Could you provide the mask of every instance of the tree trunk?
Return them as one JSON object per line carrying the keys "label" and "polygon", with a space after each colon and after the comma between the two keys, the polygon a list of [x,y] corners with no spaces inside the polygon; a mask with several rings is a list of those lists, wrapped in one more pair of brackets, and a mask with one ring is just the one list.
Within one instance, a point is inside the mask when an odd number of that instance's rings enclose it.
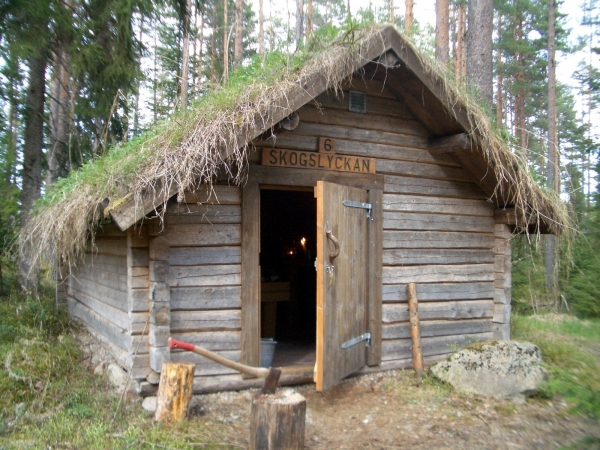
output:
{"label": "tree trunk", "polygon": [[[499,47],[497,50],[497,84],[496,107],[496,123],[498,128],[502,128],[503,120],[503,79],[501,71],[502,59],[502,52]],[[501,17],[499,14],[497,24],[498,30],[496,31],[500,34],[502,27],[502,22]]]}
{"label": "tree trunk", "polygon": [[405,19],[404,30],[407,35],[410,36],[412,35],[413,19],[413,10],[414,0],[406,0],[405,9]]}
{"label": "tree trunk", "polygon": [[263,62],[265,54],[264,39],[264,19],[263,0],[259,0],[259,34],[258,38],[259,50],[259,56]]}
{"label": "tree trunk", "polygon": [[46,176],[46,185],[50,185],[56,182],[60,178],[65,178],[68,174],[69,170],[68,159],[68,123],[69,95],[68,88],[70,80],[69,71],[69,58],[65,46],[61,45],[56,54],[54,60],[54,69],[51,84],[50,113],[49,129],[50,133],[50,146],[47,156],[47,160],[48,170]]}
{"label": "tree trunk", "polygon": [[313,0],[308,0],[307,13],[307,15],[306,37],[307,41],[310,37],[312,33],[313,21],[312,23],[313,15]]}
{"label": "tree trunk", "polygon": [[235,15],[235,30],[234,53],[234,64],[236,67],[241,63],[243,54],[243,0],[236,0]]}
{"label": "tree trunk", "polygon": [[[140,92],[141,78],[138,78],[136,84],[135,102],[134,111],[133,135],[137,137],[139,125],[139,106]],[[142,43],[144,24],[144,16],[142,13],[140,16],[140,27],[139,31],[138,40],[140,44]],[[139,56],[141,60],[142,57],[141,50]]]}
{"label": "tree trunk", "polygon": [[[22,229],[27,225],[31,208],[40,195],[42,180],[43,135],[44,123],[45,74],[47,63],[47,53],[42,50],[39,55],[29,57],[28,62],[29,75],[25,115],[25,126],[23,152],[21,207],[20,225]],[[28,292],[36,290],[39,273],[39,261],[32,261],[32,249],[24,249],[24,253],[20,255],[19,268],[19,275],[21,286]]]}
{"label": "tree trunk", "polygon": [[251,427],[249,448],[253,450],[273,450],[282,449],[291,450],[304,448],[306,401],[304,397],[290,389],[282,389],[272,395],[259,395],[253,398],[251,410]]}
{"label": "tree trunk", "polygon": [[223,52],[224,50],[223,59],[223,82],[226,83],[228,79],[229,59],[229,45],[228,22],[228,0],[223,0],[223,10],[224,8],[223,17]]}
{"label": "tree trunk", "polygon": [[157,408],[155,414],[155,420],[158,422],[172,423],[184,420],[187,416],[190,401],[192,396],[195,366],[194,364],[187,363],[165,362],[162,367],[157,398]]}
{"label": "tree trunk", "polygon": [[443,65],[447,65],[449,61],[449,5],[448,0],[436,0],[436,29],[435,52],[437,61]]}
{"label": "tree trunk", "polygon": [[464,79],[466,71],[465,56],[465,40],[466,18],[466,5],[462,3],[458,5],[457,32],[457,42],[456,47],[457,49],[455,57],[455,78],[458,84]]}
{"label": "tree trunk", "polygon": [[217,0],[213,1],[212,17],[211,44],[210,69],[210,79],[212,83],[216,83],[217,79],[216,68],[216,43],[215,34],[217,31],[216,25],[217,9]]}
{"label": "tree trunk", "polygon": [[391,23],[395,23],[395,9],[394,0],[388,0],[388,21]]}
{"label": "tree trunk", "polygon": [[203,80],[202,78],[203,74],[203,60],[204,52],[203,54],[204,38],[204,20],[205,16],[204,7],[204,2],[201,7],[200,16],[200,25],[199,29],[200,33],[199,44],[199,51],[197,73],[198,71],[198,79],[196,89],[196,97],[198,98],[201,96]]}
{"label": "tree trunk", "polygon": [[299,47],[301,46],[303,40],[304,24],[303,25],[304,19],[304,0],[296,0],[296,15],[295,32],[296,46]]}
{"label": "tree trunk", "polygon": [[493,0],[469,0],[468,7],[468,25],[466,47],[466,60],[467,82],[471,90],[476,92],[478,98],[486,107],[490,108],[493,103],[493,41],[492,37],[493,29]]}
{"label": "tree trunk", "polygon": [[184,34],[182,54],[182,63],[181,86],[181,109],[183,110],[187,109],[188,99],[188,90],[189,56],[190,25],[191,7],[191,0],[186,0],[186,6],[184,14]]}
{"label": "tree trunk", "polygon": [[[548,148],[547,171],[548,188],[554,191],[558,195],[559,191],[558,168],[558,155],[556,143],[556,75],[555,52],[555,0],[548,0],[549,11],[548,20]],[[546,235],[545,261],[546,285],[550,295],[553,300],[557,300],[556,271],[556,263],[555,258],[556,252],[554,235]]]}

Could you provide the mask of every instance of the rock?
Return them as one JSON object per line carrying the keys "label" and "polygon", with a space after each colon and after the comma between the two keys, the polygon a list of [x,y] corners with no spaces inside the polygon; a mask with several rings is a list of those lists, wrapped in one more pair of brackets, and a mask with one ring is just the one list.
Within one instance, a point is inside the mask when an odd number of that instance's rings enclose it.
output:
{"label": "rock", "polygon": [[111,384],[116,387],[124,387],[127,382],[128,375],[118,364],[112,363],[108,365],[107,370],[108,379]]}
{"label": "rock", "polygon": [[157,408],[157,399],[156,395],[151,397],[145,397],[142,403],[142,408],[147,411],[150,412],[155,412]]}
{"label": "rock", "polygon": [[103,361],[97,365],[94,370],[94,374],[97,375],[103,375],[106,370],[108,366],[108,361]]}
{"label": "rock", "polygon": [[158,385],[160,381],[160,374],[152,370],[151,370],[147,376],[146,375],[146,380],[150,383],[156,385]]}
{"label": "rock", "polygon": [[457,391],[476,394],[499,399],[504,398],[523,403],[525,396],[533,395],[539,389],[539,384],[547,379],[546,370],[540,365],[542,361],[540,349],[534,344],[509,341],[492,341],[482,344],[477,348],[468,348],[454,354],[447,360],[432,366],[431,371],[436,377],[451,384]]}

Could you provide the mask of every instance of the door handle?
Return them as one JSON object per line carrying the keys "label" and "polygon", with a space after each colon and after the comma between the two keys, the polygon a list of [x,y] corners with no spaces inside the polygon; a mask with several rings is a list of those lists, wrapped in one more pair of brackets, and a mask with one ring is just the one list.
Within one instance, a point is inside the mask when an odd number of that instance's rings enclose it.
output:
{"label": "door handle", "polygon": [[340,248],[339,243],[337,239],[333,234],[331,230],[326,231],[326,233],[327,238],[334,244],[334,250],[330,253],[329,257],[331,262],[338,256],[340,252]]}

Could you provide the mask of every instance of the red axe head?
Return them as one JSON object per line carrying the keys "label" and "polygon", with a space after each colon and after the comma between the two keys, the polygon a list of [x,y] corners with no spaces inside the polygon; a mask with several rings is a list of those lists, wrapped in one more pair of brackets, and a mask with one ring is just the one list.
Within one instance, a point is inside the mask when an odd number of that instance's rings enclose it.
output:
{"label": "red axe head", "polygon": [[195,349],[195,345],[180,341],[177,340],[173,338],[169,337],[168,340],[168,345],[169,349],[180,349],[189,351],[193,351]]}

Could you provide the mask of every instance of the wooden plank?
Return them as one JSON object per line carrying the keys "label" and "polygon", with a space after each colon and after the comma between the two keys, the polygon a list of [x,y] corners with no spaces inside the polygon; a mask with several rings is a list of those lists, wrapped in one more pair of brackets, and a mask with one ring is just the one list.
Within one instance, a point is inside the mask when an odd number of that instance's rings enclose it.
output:
{"label": "wooden plank", "polygon": [[171,332],[210,331],[240,329],[241,323],[241,312],[238,308],[234,310],[202,311],[171,311]]}
{"label": "wooden plank", "polygon": [[205,287],[171,287],[171,310],[209,310],[241,308],[241,286],[207,286]]}
{"label": "wooden plank", "polygon": [[299,126],[294,130],[294,134],[314,136],[320,136],[340,139],[360,141],[368,143],[376,143],[387,144],[420,148],[426,148],[427,143],[427,139],[426,135],[421,136],[401,134],[382,131],[363,129],[315,123],[305,122],[301,120]]}
{"label": "wooden plank", "polygon": [[260,274],[259,259],[260,237],[260,210],[259,206],[260,198],[260,192],[258,180],[251,178],[253,172],[260,175],[261,171],[250,171],[249,178],[243,189],[242,220],[243,235],[241,250],[242,269],[241,280],[241,351],[240,362],[252,366],[260,366]]}
{"label": "wooden plank", "polygon": [[149,262],[149,253],[147,248],[132,248],[131,251],[132,257],[132,261],[131,263],[132,267],[147,267]]}
{"label": "wooden plank", "polygon": [[93,245],[89,240],[86,247],[86,253],[99,254],[114,255],[126,257],[126,239],[118,238],[112,238],[110,239],[103,239],[95,241]]}
{"label": "wooden plank", "polygon": [[483,216],[488,217],[493,217],[493,206],[489,203],[485,201],[469,199],[449,198],[441,198],[422,196],[416,196],[396,194],[384,194],[383,201],[383,207],[384,211],[396,211],[451,214]]}
{"label": "wooden plank", "polygon": [[141,200],[130,196],[123,203],[112,209],[110,203],[108,208],[112,220],[122,231],[126,230],[152,211],[159,205],[165,202],[171,197],[177,193],[178,187],[175,183],[171,183],[169,186],[163,187],[158,182],[156,187],[153,191],[142,196]]}
{"label": "wooden plank", "polygon": [[72,316],[81,320],[89,327],[93,329],[114,344],[120,348],[127,350],[129,349],[129,337],[126,329],[119,328],[116,324],[97,313],[84,304],[73,298],[68,298],[67,304],[69,312]]}
{"label": "wooden plank", "polygon": [[367,349],[367,364],[373,367],[381,363],[381,344],[382,291],[382,234],[383,230],[381,225],[383,213],[382,208],[383,190],[369,190],[369,202],[372,206],[371,216],[374,219],[368,223],[368,272],[367,279],[368,285],[367,292],[368,312],[367,310],[368,330],[371,334],[371,347]]}
{"label": "wooden plank", "polygon": [[[423,302],[419,307],[419,315],[422,321],[431,320],[447,320],[492,318],[494,314],[494,302],[491,300],[476,300],[454,301],[432,302]],[[409,320],[409,315],[407,303],[385,303],[383,306],[382,319],[383,323],[406,322]]]}
{"label": "wooden plank", "polygon": [[394,175],[403,175],[417,177],[422,177],[436,179],[460,181],[472,181],[472,177],[461,167],[452,167],[433,164],[429,164],[403,161],[399,161],[384,159],[377,159],[376,169],[378,173]]}
{"label": "wooden plank", "polygon": [[[469,283],[453,283],[431,284],[417,284],[417,294],[421,302],[428,301],[463,300],[488,299],[494,298],[495,290],[492,282],[473,282]],[[384,285],[382,296],[384,302],[393,302],[408,301],[407,284],[399,284],[397,285]]]}
{"label": "wooden plank", "polygon": [[443,165],[455,167],[460,167],[451,157],[445,156],[434,156],[424,149],[414,148],[396,145],[376,144],[367,144],[355,141],[337,140],[337,149],[338,153],[360,156],[375,157],[383,159],[418,162]]}
{"label": "wooden plank", "polygon": [[[482,342],[492,338],[492,332],[488,333],[480,333],[464,335],[440,336],[437,337],[423,338],[422,343],[423,356],[429,356],[453,353],[470,344],[477,342]],[[401,339],[397,340],[389,340],[383,341],[383,361],[407,358],[411,356],[411,341],[408,339]]]}
{"label": "wooden plank", "polygon": [[376,189],[383,189],[383,176],[375,174],[356,174],[340,172],[300,169],[281,169],[269,167],[253,166],[250,170],[248,183],[288,186],[303,186],[314,187],[319,180],[349,186],[354,186],[365,190]]}
{"label": "wooden plank", "polygon": [[241,189],[236,186],[219,185],[214,184],[209,186],[204,185],[194,191],[186,190],[184,193],[184,203],[200,204],[241,205]]}
{"label": "wooden plank", "polygon": [[238,263],[234,265],[218,265],[196,266],[170,266],[169,273],[169,284],[171,287],[198,286],[224,286],[239,285],[241,282],[240,272],[241,274],[241,267]]}
{"label": "wooden plank", "polygon": [[431,154],[438,155],[463,151],[470,150],[472,145],[470,138],[466,133],[461,133],[444,137],[430,139],[428,145],[428,149]]}
{"label": "wooden plank", "polygon": [[383,235],[383,245],[384,249],[395,248],[415,248],[419,249],[424,248],[471,248],[492,249],[494,245],[494,241],[493,234],[489,233],[446,232],[438,231],[406,231],[384,230]]}
{"label": "wooden plank", "polygon": [[206,224],[174,224],[169,227],[168,239],[171,247],[184,246],[204,246],[227,245],[236,245],[241,243],[241,226],[237,224],[220,224],[216,225]]}
{"label": "wooden plank", "polygon": [[113,307],[102,301],[85,294],[75,288],[71,288],[69,295],[92,310],[97,314],[119,327],[123,329],[127,330],[129,325],[129,319],[126,311]]}
{"label": "wooden plank", "polygon": [[493,252],[487,249],[386,249],[383,253],[383,264],[387,266],[418,265],[449,264],[485,264],[494,263],[495,258]]}
{"label": "wooden plank", "polygon": [[494,308],[493,322],[496,323],[506,324],[510,324],[511,306],[510,304],[495,303]]}
{"label": "wooden plank", "polygon": [[338,154],[330,154],[281,149],[276,148],[272,149],[263,148],[261,163],[264,166],[269,166],[286,168],[307,169],[354,173],[375,174],[376,165],[375,158],[368,158]]}
{"label": "wooden plank", "polygon": [[[492,332],[493,322],[488,318],[484,319],[452,320],[436,320],[430,321],[422,320],[420,324],[421,338],[450,335],[471,334],[477,333]],[[397,339],[411,339],[409,322],[399,322],[401,323],[384,324],[382,336],[384,340]]]}
{"label": "wooden plank", "polygon": [[[315,191],[317,200],[317,337],[315,375],[316,389],[320,391],[327,389],[348,375],[363,367],[366,363],[366,349],[364,340],[346,348],[341,346],[348,341],[367,332],[367,297],[369,284],[367,280],[368,268],[364,266],[368,259],[368,220],[364,210],[345,207],[340,200],[349,200],[364,203],[368,202],[368,194],[365,190],[319,181]],[[333,250],[329,242],[336,239],[343,243],[339,248],[339,256],[335,257],[335,263],[330,255]],[[332,278],[326,272],[326,265],[335,264],[335,272]]]}
{"label": "wooden plank", "polygon": [[[372,114],[386,115],[409,119],[414,119],[414,115],[409,110],[404,103],[394,98],[384,98],[373,95],[367,95],[366,108],[367,106],[367,115]],[[349,105],[349,90],[345,90],[336,92],[329,90],[315,98],[311,104],[318,107],[324,107],[348,111]]]}
{"label": "wooden plank", "polygon": [[[171,352],[171,360],[177,362],[187,362],[195,364],[195,376],[221,375],[224,374],[234,374],[238,372],[192,352]],[[218,351],[217,354],[235,362],[239,362],[241,353],[238,349],[234,351]]]}
{"label": "wooden plank", "polygon": [[[199,332],[171,333],[172,338],[200,346],[211,351],[234,350],[240,350],[240,331],[210,331],[208,332]],[[132,339],[132,347],[133,351],[137,351],[138,355],[148,354],[150,348],[148,335],[142,336],[134,336]]]}
{"label": "wooden plank", "polygon": [[148,289],[136,289],[132,288],[130,291],[131,301],[131,312],[137,312],[148,311],[149,309]]}
{"label": "wooden plank", "polygon": [[145,248],[149,246],[148,225],[143,225],[140,227],[136,227],[132,230],[130,247],[135,248]]}
{"label": "wooden plank", "polygon": [[351,112],[334,109],[318,109],[311,105],[307,105],[297,110],[302,122],[309,122],[321,124],[327,124],[331,126],[339,126],[393,133],[423,137],[428,136],[427,132],[417,120],[376,114],[359,114]]}
{"label": "wooden plank", "polygon": [[383,284],[403,284],[412,282],[419,283],[459,282],[488,281],[492,281],[495,279],[493,271],[493,265],[489,264],[476,264],[472,265],[445,265],[423,266],[393,267],[383,267]]}
{"label": "wooden plank", "polygon": [[165,217],[165,219],[168,225],[175,224],[181,224],[204,223],[212,224],[231,223],[241,223],[241,207],[238,205],[200,205],[181,203],[170,206]]}
{"label": "wooden plank", "polygon": [[119,290],[99,284],[93,281],[86,280],[80,277],[70,277],[70,283],[72,288],[87,295],[88,296],[102,301],[110,306],[126,312],[128,308],[127,301],[127,292]]}
{"label": "wooden plank", "polygon": [[241,264],[241,246],[224,246],[222,247],[175,247],[170,249],[169,260],[170,265],[174,266],[195,265],[220,264]]}
{"label": "wooden plank", "polygon": [[341,84],[340,89],[344,91],[350,90],[356,90],[367,93],[370,96],[392,99],[394,102],[397,98],[390,91],[385,84],[377,80],[364,77],[360,72],[355,72],[350,80]]}
{"label": "wooden plank", "polygon": [[84,270],[74,269],[72,272],[72,278],[80,278],[83,280],[88,280],[105,287],[126,292],[127,286],[127,277],[126,272],[119,274],[98,270],[94,270],[90,268],[85,268]]}
{"label": "wooden plank", "polygon": [[486,199],[487,197],[476,183],[452,181],[431,179],[425,178],[404,176],[386,175],[384,177],[385,182],[384,193],[408,194],[439,197],[454,197],[474,199]]}
{"label": "wooden plank", "polygon": [[493,232],[494,225],[494,221],[492,217],[467,216],[438,214],[430,214],[386,211],[383,215],[383,228],[389,230],[428,230],[451,231],[476,232],[483,232],[488,233]]}
{"label": "wooden plank", "polygon": [[119,229],[115,224],[111,223],[101,223],[95,231],[96,239],[109,238],[115,237],[126,238],[126,232]]}
{"label": "wooden plank", "polygon": [[72,269],[81,275],[92,272],[101,272],[118,274],[122,274],[127,268],[127,261],[126,257],[111,255],[105,255],[101,254],[97,255],[86,253],[79,265]]}
{"label": "wooden plank", "polygon": [[[280,134],[272,135],[262,140],[257,140],[253,142],[253,145],[258,148],[280,148],[313,151],[317,151],[317,145],[318,136],[300,135],[292,133],[282,133]],[[260,157],[256,157],[256,162],[260,162]],[[256,154],[260,156],[262,152],[257,151]],[[255,157],[252,157],[253,162]]]}

